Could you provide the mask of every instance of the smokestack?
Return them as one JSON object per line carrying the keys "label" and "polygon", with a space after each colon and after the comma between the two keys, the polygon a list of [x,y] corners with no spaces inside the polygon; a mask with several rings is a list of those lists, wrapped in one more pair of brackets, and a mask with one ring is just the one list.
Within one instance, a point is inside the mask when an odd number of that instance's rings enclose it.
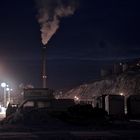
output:
{"label": "smokestack", "polygon": [[[40,25],[41,36],[42,42],[45,45],[47,45],[48,42],[51,38],[56,32],[59,27],[60,21],[61,18],[69,16],[74,14],[75,11],[78,5],[78,0],[36,0],[36,2],[38,9],[38,14],[37,18]],[[46,71],[46,47],[48,46],[44,46],[43,49],[43,55],[42,60],[43,64],[42,69],[43,87],[44,88],[46,88],[46,82],[47,78]]]}
{"label": "smokestack", "polygon": [[44,46],[42,50],[42,80],[43,88],[46,88],[47,77],[46,72],[46,46]]}

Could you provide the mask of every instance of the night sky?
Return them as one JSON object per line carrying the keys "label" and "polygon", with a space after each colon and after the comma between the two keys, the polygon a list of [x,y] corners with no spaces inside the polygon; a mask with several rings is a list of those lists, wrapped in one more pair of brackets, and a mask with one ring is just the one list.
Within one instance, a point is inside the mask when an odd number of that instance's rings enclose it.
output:
{"label": "night sky", "polygon": [[[48,43],[47,54],[47,73],[48,77],[47,82],[48,87],[56,89],[70,88],[74,86],[99,79],[100,72],[100,68],[105,67],[110,67],[115,62],[124,59],[140,58],[140,4],[138,0],[79,0],[79,6],[74,15],[72,16],[61,19],[60,27],[56,33]],[[37,21],[37,11],[35,3],[33,0],[2,0],[0,4],[0,81],[10,82],[11,86],[16,86],[22,83],[27,84],[32,84],[36,87],[41,87],[41,48],[42,46],[40,34],[40,27]]]}

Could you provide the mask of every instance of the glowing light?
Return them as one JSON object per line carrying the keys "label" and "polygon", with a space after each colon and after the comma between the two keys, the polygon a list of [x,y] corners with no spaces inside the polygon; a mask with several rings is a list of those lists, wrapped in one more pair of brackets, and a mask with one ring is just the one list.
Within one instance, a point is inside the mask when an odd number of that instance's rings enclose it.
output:
{"label": "glowing light", "polygon": [[79,99],[79,97],[75,96],[74,95],[74,100],[78,101]]}
{"label": "glowing light", "polygon": [[6,116],[6,108],[1,106],[0,107],[0,113],[1,119],[5,118]]}
{"label": "glowing light", "polygon": [[4,83],[1,83],[1,87],[5,88],[6,87],[6,83],[2,82]]}
{"label": "glowing light", "polygon": [[10,91],[10,87],[9,89],[7,86],[6,91]]}
{"label": "glowing light", "polygon": [[125,94],[121,93],[119,94],[122,96]]}

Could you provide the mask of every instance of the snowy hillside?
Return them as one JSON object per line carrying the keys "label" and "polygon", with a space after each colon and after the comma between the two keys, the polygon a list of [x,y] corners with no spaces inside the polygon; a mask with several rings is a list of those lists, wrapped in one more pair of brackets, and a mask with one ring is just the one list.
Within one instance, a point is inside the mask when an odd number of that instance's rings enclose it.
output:
{"label": "snowy hillside", "polygon": [[131,94],[140,94],[140,72],[139,68],[135,68],[137,69],[130,69],[125,72],[118,75],[115,75],[109,76],[99,81],[97,81],[93,83],[81,85],[73,89],[72,89],[66,93],[65,92],[64,98],[74,98],[76,96],[80,98],[80,99],[84,98],[85,99],[90,99],[95,96],[97,95],[108,94],[125,94],[123,95],[127,96]]}

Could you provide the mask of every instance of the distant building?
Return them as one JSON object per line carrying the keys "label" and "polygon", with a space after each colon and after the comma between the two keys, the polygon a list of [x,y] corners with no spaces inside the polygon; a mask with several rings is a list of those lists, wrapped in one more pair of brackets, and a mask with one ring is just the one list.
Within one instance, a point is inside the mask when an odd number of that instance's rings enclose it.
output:
{"label": "distant building", "polygon": [[140,73],[140,59],[134,59],[132,60],[127,60],[120,62],[114,64],[112,68],[112,70],[102,68],[100,71],[100,74],[102,78],[109,76],[113,74],[114,76],[114,74],[117,75],[124,73],[122,72],[131,71],[139,71]]}
{"label": "distant building", "polygon": [[122,71],[125,72],[129,67],[127,63],[124,63],[122,66]]}
{"label": "distant building", "polygon": [[101,77],[105,77],[111,75],[112,74],[111,70],[103,69],[101,69],[100,73]]}
{"label": "distant building", "polygon": [[122,65],[124,64],[120,63],[116,63],[115,65],[114,63],[114,69],[113,73],[115,74],[119,74],[122,73]]}

